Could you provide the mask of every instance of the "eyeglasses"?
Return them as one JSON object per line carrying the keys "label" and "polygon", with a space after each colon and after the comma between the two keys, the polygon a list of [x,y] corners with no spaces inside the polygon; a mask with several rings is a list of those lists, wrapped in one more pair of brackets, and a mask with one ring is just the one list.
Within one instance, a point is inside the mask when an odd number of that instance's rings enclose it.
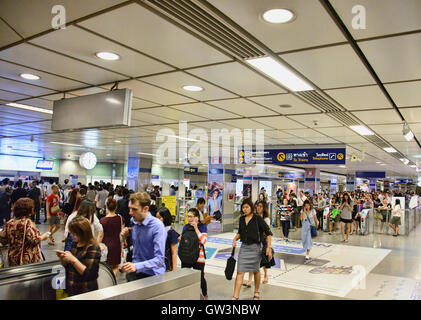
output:
{"label": "eyeglasses", "polygon": [[194,218],[196,216],[191,215],[187,215],[187,218]]}

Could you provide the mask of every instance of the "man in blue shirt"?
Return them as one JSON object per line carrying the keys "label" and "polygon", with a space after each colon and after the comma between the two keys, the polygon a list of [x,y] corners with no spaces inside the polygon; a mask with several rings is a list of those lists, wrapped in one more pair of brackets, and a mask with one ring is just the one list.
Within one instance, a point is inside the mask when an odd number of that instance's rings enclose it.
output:
{"label": "man in blue shirt", "polygon": [[132,262],[127,262],[121,267],[121,271],[127,273],[126,277],[127,281],[132,281],[164,273],[166,269],[165,260],[165,248],[167,233],[163,224],[160,220],[152,216],[149,212],[149,208],[151,201],[150,196],[145,192],[139,192],[131,195],[129,206],[132,225],[132,228],[124,228],[121,233],[122,237],[126,239],[131,230],[131,238],[133,245],[133,249]]}

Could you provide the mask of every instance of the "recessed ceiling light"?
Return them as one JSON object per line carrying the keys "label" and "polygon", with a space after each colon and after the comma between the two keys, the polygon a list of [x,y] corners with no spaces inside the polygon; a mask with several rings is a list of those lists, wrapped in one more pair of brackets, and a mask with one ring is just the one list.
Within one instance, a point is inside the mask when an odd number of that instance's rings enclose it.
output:
{"label": "recessed ceiling light", "polygon": [[301,91],[305,91],[314,90],[314,88],[309,84],[285,66],[271,57],[264,57],[260,58],[255,58],[246,60],[246,62],[273,79],[291,90],[296,92]]}
{"label": "recessed ceiling light", "polygon": [[285,9],[272,9],[263,13],[263,19],[268,22],[271,23],[285,23],[291,21],[294,17],[295,16],[293,12],[289,10]]}
{"label": "recessed ceiling light", "polygon": [[183,89],[187,91],[199,92],[204,90],[203,88],[199,86],[190,85],[186,85],[182,87],[184,88]]}
{"label": "recessed ceiling light", "polygon": [[114,140],[115,143],[121,143],[121,141],[119,140]]}
{"label": "recessed ceiling light", "polygon": [[376,164],[381,164],[381,162],[376,162]]}
{"label": "recessed ceiling light", "polygon": [[386,152],[391,153],[396,153],[397,152],[394,148],[388,147],[387,148],[383,148]]}
{"label": "recessed ceiling light", "polygon": [[27,73],[24,73],[20,74],[20,77],[28,80],[39,80],[40,78],[39,76]]}
{"label": "recessed ceiling light", "polygon": [[96,53],[96,56],[102,59],[107,60],[116,60],[120,59],[120,56],[117,54],[110,52],[100,52]]}
{"label": "recessed ceiling light", "polygon": [[374,134],[371,130],[366,127],[361,125],[356,125],[358,126],[350,126],[350,128],[361,135],[374,135]]}

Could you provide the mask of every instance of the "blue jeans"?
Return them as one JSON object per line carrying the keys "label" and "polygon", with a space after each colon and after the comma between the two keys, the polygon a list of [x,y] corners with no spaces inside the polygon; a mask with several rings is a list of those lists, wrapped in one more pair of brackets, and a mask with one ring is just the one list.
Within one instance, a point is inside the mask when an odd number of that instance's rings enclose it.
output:
{"label": "blue jeans", "polygon": [[73,240],[71,235],[70,232],[69,232],[67,237],[65,243],[64,251],[70,251],[72,246]]}

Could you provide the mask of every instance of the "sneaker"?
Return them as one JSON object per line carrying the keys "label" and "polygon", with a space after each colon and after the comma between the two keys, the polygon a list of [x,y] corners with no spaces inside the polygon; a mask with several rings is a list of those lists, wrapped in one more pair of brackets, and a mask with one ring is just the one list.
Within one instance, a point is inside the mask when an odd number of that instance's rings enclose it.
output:
{"label": "sneaker", "polygon": [[332,235],[331,231],[330,233],[329,231],[329,235]]}

